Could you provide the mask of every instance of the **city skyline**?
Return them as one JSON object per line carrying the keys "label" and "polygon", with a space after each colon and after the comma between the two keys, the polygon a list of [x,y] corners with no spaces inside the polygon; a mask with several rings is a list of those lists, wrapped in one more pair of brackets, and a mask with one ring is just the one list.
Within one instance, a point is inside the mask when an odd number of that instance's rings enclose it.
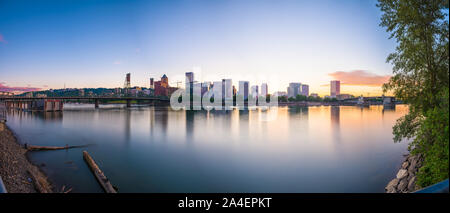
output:
{"label": "city skyline", "polygon": [[329,94],[329,81],[341,80],[341,92],[357,95],[381,94],[381,84],[387,81],[392,69],[384,60],[394,48],[394,43],[378,24],[381,15],[373,1],[336,3],[332,1],[306,2],[302,1],[287,1],[283,2],[265,1],[220,1],[211,2],[197,1],[146,2],[136,1],[129,2],[119,1],[97,4],[86,2],[63,4],[52,1],[36,3],[31,1],[26,5],[11,1],[0,5],[0,88],[38,89],[79,88],[92,88],[99,87],[114,88],[123,86],[123,73],[133,73],[134,79],[133,86],[147,86],[149,78],[159,79],[164,73],[171,77],[171,83],[184,80],[184,72],[200,70],[202,78],[198,81],[212,81],[231,78],[233,82],[248,81],[253,85],[269,84],[269,93],[286,90],[286,86],[292,81],[307,82],[310,91],[323,96]]}

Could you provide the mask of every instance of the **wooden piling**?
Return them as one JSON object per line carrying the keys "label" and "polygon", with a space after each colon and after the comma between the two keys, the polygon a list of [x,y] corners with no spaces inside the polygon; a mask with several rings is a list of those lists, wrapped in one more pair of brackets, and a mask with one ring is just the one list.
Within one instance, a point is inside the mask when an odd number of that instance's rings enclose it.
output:
{"label": "wooden piling", "polygon": [[106,193],[117,193],[116,189],[114,188],[109,180],[105,175],[100,169],[93,159],[88,153],[87,151],[83,151],[83,157],[86,162],[93,173],[97,180],[100,184]]}

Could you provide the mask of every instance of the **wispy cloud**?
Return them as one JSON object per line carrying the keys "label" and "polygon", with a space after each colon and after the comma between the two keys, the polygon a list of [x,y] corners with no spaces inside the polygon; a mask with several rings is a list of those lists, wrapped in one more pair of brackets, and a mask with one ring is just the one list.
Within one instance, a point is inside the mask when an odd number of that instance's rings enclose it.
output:
{"label": "wispy cloud", "polygon": [[118,65],[122,64],[122,61],[114,61],[113,63],[114,65]]}
{"label": "wispy cloud", "polygon": [[365,86],[371,86],[375,87],[380,86],[385,83],[388,82],[391,76],[389,75],[378,75],[365,70],[355,70],[351,71],[339,71],[328,74],[328,75],[332,77],[336,80],[340,80],[343,85]]}
{"label": "wispy cloud", "polygon": [[0,34],[0,43],[5,43],[6,45],[7,42],[2,34]]}
{"label": "wispy cloud", "polygon": [[41,89],[42,88],[30,87],[31,86],[23,87],[14,87],[8,86],[3,83],[0,83],[0,91],[3,92],[11,92],[18,93],[23,92],[40,91]]}

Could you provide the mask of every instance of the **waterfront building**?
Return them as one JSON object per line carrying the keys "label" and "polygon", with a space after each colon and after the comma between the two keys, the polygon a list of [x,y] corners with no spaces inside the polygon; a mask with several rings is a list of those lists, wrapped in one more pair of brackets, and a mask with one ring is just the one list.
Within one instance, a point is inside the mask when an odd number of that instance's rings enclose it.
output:
{"label": "waterfront building", "polygon": [[167,88],[169,87],[168,81],[168,77],[164,74],[161,78],[161,85],[162,87]]}
{"label": "waterfront building", "polygon": [[265,97],[269,94],[268,91],[268,87],[267,83],[262,83],[261,86],[261,96]]}
{"label": "waterfront building", "polygon": [[317,93],[311,93],[311,95],[310,96],[315,98],[319,97]]}
{"label": "waterfront building", "polygon": [[143,91],[142,89],[142,93],[147,96],[151,95],[151,90],[149,89],[144,89]]}
{"label": "waterfront building", "polygon": [[225,99],[232,99],[233,97],[233,96],[232,79],[222,79],[222,97]]}
{"label": "waterfront building", "polygon": [[251,86],[251,94],[253,98],[255,98],[259,96],[259,89],[258,85],[253,85],[255,86]]}
{"label": "waterfront building", "polygon": [[185,90],[186,94],[189,94],[190,100],[188,100],[190,104],[191,102],[191,105],[193,100],[194,86],[194,73],[192,72],[186,72],[185,75]]}
{"label": "waterfront building", "polygon": [[309,85],[305,84],[302,84],[301,87],[301,95],[308,97],[309,95]]}
{"label": "waterfront building", "polygon": [[340,95],[340,81],[336,80],[334,80],[330,82],[330,95],[333,99],[334,98],[338,95]]}
{"label": "waterfront building", "polygon": [[185,73],[186,79],[186,83],[193,83],[194,81],[194,73],[192,72],[187,72]]}
{"label": "waterfront building", "polygon": [[201,94],[202,96],[207,92],[210,90],[210,86],[211,82],[203,82],[201,85]]}
{"label": "waterfront building", "polygon": [[278,92],[274,92],[273,95],[274,96],[278,97],[283,96],[287,96],[287,92],[283,91],[276,91]]}
{"label": "waterfront building", "polygon": [[[185,75],[185,86],[186,90],[188,88],[193,88],[194,78],[194,73],[192,72],[186,72]],[[190,92],[192,93],[192,89]]]}
{"label": "waterfront building", "polygon": [[159,81],[155,81],[154,84],[154,95],[157,96],[167,96],[169,95],[169,91],[168,78],[165,74],[161,77],[161,80]]}
{"label": "waterfront building", "polygon": [[246,99],[248,99],[249,90],[248,86],[249,88],[249,82],[247,81],[239,81],[239,88],[238,95],[244,97],[244,101]]}
{"label": "waterfront building", "polygon": [[299,93],[300,95],[301,89],[301,83],[290,83],[288,88],[287,91],[288,97],[296,97]]}
{"label": "waterfront building", "polygon": [[338,94],[340,95],[336,95],[336,98],[339,100],[343,100],[347,99],[354,98],[354,96],[349,94]]}
{"label": "waterfront building", "polygon": [[224,96],[222,96],[223,92],[222,85],[222,81],[214,81],[213,84],[213,89],[212,87],[213,95],[214,99],[220,99]]}
{"label": "waterfront building", "polygon": [[152,89],[154,89],[154,78],[150,78],[150,84],[149,88]]}

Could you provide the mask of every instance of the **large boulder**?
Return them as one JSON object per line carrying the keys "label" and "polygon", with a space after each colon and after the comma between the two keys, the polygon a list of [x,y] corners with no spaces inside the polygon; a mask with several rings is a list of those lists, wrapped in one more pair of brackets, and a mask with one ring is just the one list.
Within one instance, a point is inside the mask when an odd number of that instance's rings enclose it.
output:
{"label": "large boulder", "polygon": [[410,155],[408,158],[408,160],[410,163],[417,160],[418,157],[415,155]]}
{"label": "large boulder", "polygon": [[408,161],[404,161],[402,164],[401,168],[403,169],[407,169],[409,164],[409,162]]}
{"label": "large boulder", "polygon": [[409,167],[408,166],[408,171],[414,173],[417,171],[417,166],[418,160],[416,157],[415,159],[411,161]]}
{"label": "large boulder", "polygon": [[400,169],[397,174],[396,177],[396,178],[400,180],[407,177],[408,175],[408,171],[405,169]]}
{"label": "large boulder", "polygon": [[395,193],[397,192],[396,188],[397,190],[397,186],[399,182],[399,179],[395,178],[396,179],[391,180],[385,188],[386,192],[389,193]]}
{"label": "large boulder", "polygon": [[397,187],[397,190],[401,192],[405,192],[407,188],[408,184],[408,183],[407,179],[402,179],[399,183]]}
{"label": "large boulder", "polygon": [[416,176],[413,176],[409,181],[408,186],[408,188],[407,186],[409,192],[411,192],[415,191],[416,186],[415,182],[416,184]]}

